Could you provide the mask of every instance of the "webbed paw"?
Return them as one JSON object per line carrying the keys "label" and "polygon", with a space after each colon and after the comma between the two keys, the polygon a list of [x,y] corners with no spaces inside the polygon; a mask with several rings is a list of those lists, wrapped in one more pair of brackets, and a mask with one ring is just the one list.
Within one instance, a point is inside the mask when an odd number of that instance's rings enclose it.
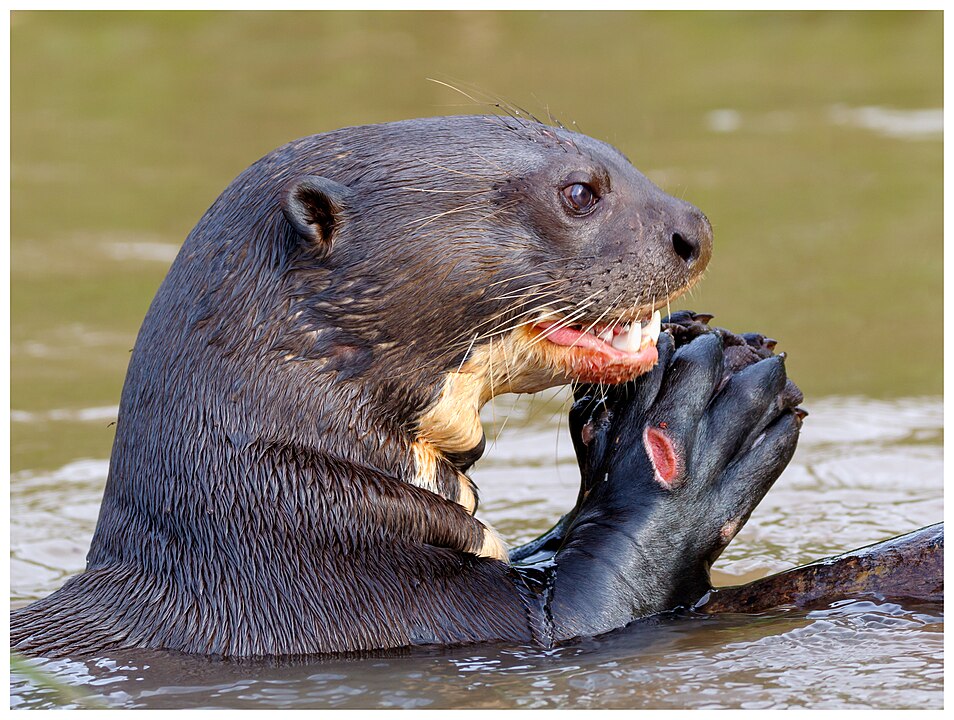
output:
{"label": "webbed paw", "polygon": [[630,568],[641,585],[653,584],[644,603],[657,604],[656,611],[694,602],[709,589],[709,568],[737,533],[793,456],[804,411],[797,407],[803,396],[785,374],[784,355],[774,356],[775,341],[757,334],[739,335],[706,325],[710,317],[684,313],[672,316],[658,342],[659,358],[656,368],[630,383],[603,389],[594,386],[578,387],[569,422],[583,478],[578,524],[589,522],[606,524],[606,518],[627,517],[626,530],[643,560]]}

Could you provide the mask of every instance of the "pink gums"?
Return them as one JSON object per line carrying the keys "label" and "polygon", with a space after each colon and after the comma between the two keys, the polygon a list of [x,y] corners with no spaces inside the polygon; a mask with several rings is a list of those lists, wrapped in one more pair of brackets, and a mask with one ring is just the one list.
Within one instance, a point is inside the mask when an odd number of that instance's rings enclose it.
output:
{"label": "pink gums", "polygon": [[655,341],[637,352],[626,352],[618,349],[589,333],[584,333],[565,326],[556,330],[548,330],[554,323],[542,323],[533,327],[545,333],[545,339],[556,345],[567,347],[569,352],[565,360],[571,377],[580,382],[612,384],[627,382],[652,369],[658,361],[658,353]]}

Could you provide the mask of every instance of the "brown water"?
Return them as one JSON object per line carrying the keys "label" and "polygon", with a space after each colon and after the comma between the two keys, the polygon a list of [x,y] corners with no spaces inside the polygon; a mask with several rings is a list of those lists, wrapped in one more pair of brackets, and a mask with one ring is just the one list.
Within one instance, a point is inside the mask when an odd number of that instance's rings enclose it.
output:
{"label": "brown water", "polygon": [[[425,77],[461,78],[543,114],[546,109],[617,145],[660,186],[703,207],[716,229],[716,253],[704,283],[679,306],[715,312],[728,328],[762,330],[779,338],[811,412],[795,460],[717,565],[717,583],[732,584],[936,522],[942,518],[941,307],[941,23],[939,14],[495,14],[15,14],[12,23],[11,599],[16,605],[46,594],[82,568],[104,483],[119,391],[137,327],[182,238],[230,179],[258,156],[290,138],[345,125],[481,109]],[[906,607],[860,599],[820,611],[658,621],[557,650],[483,647],[396,657],[263,667],[147,653],[46,666],[104,704],[143,707],[941,707],[943,658],[941,607]],[[565,429],[565,403],[550,394],[535,399],[503,397],[485,411],[489,438],[506,426],[475,472],[486,518],[515,544],[546,530],[574,502],[577,478]],[[15,707],[57,706],[69,701],[14,674],[11,701]]]}

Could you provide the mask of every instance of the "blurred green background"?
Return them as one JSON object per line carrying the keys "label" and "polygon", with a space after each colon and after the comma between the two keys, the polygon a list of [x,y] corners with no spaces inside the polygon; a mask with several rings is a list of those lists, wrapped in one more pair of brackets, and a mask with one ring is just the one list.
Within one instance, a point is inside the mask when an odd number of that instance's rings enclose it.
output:
{"label": "blurred green background", "polygon": [[113,433],[104,423],[69,420],[117,404],[130,348],[149,303],[181,241],[229,180],[261,155],[292,138],[348,125],[485,110],[427,77],[474,86],[545,117],[547,112],[617,146],[662,188],[703,208],[716,232],[715,255],[705,279],[680,305],[714,313],[727,328],[771,333],[790,354],[789,371],[810,398],[826,395],[893,397],[942,393],[942,13],[820,13],[389,12],[243,13],[14,12],[12,18],[12,470],[57,467],[74,456],[107,457]]}

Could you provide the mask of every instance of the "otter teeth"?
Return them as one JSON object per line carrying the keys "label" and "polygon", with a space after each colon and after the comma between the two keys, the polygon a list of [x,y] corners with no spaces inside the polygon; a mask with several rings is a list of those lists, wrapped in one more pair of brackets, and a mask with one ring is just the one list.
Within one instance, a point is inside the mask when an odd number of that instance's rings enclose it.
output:
{"label": "otter teeth", "polygon": [[661,330],[661,316],[659,311],[655,311],[648,322],[644,324],[640,322],[628,323],[621,326],[614,325],[604,328],[601,333],[595,328],[589,328],[585,331],[618,350],[628,353],[635,353],[645,348],[651,343],[656,344]]}
{"label": "otter teeth", "polygon": [[623,332],[615,336],[612,341],[612,346],[622,352],[633,353],[639,350],[641,342],[641,329],[639,324],[631,325],[628,324],[623,326]]}
{"label": "otter teeth", "polygon": [[654,312],[650,321],[642,330],[643,338],[648,337],[653,343],[657,343],[661,328],[661,315],[658,310]]}
{"label": "otter teeth", "polygon": [[[661,314],[656,310],[647,324],[636,323],[624,325],[621,333],[613,335],[611,343],[614,348],[623,352],[634,353],[646,347],[651,343],[656,343],[661,329]],[[605,331],[600,338],[608,342]]]}

